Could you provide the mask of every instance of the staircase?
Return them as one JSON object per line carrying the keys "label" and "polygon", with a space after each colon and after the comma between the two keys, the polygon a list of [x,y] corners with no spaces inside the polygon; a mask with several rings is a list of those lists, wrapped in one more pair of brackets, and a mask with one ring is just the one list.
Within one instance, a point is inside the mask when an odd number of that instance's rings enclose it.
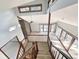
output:
{"label": "staircase", "polygon": [[22,46],[20,44],[19,52],[18,50],[18,55],[16,59],[36,59],[38,52],[38,47],[37,42],[30,42],[26,45],[28,46],[23,50]]}
{"label": "staircase", "polygon": [[49,49],[47,43],[48,42],[38,42],[38,51],[37,58],[35,59],[52,59],[51,54],[50,56]]}

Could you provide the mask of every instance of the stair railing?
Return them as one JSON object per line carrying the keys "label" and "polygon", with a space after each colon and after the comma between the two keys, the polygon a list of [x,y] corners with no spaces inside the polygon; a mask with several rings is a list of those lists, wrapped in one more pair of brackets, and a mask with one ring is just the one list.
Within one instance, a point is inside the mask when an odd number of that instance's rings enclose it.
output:
{"label": "stair railing", "polygon": [[[61,30],[59,37],[55,35],[58,40],[64,49],[70,57],[72,59],[73,59],[73,57],[70,53],[69,51],[73,44],[76,39],[79,39],[77,37],[66,30],[57,24],[54,25],[56,25],[55,30],[54,34],[55,33],[56,35],[56,30],[58,26]],[[65,39],[67,35],[70,35],[72,37],[68,47],[66,49],[65,45],[64,45],[62,40],[61,41],[62,34],[63,36],[63,31],[66,32],[65,37],[63,39]],[[48,40],[47,40],[49,48],[50,51],[51,49],[50,40],[51,42],[50,38],[50,36]],[[56,46],[55,45],[55,47],[56,47]],[[51,54],[51,51],[50,52]],[[63,51],[63,53],[64,53],[64,52]]]}
{"label": "stair railing", "polygon": [[[53,43],[49,40],[48,39],[49,45],[49,51],[50,51],[52,56],[53,56],[54,59],[73,59],[71,57],[66,54],[58,48],[52,44]],[[52,48],[53,48],[53,49],[52,50]]]}
{"label": "stair railing", "polygon": [[38,47],[37,42],[33,42],[32,45],[33,43],[32,47],[31,47],[26,51],[22,54],[23,53],[19,50],[20,53],[18,54],[21,56],[16,59],[36,59],[38,52]]}
{"label": "stair railing", "polygon": [[[51,46],[51,48],[52,46],[54,51],[53,52],[55,59],[65,59],[63,58],[68,59],[73,59],[70,57],[59,49],[60,48],[55,47],[52,43]],[[60,56],[61,54],[61,58]],[[56,53],[56,54],[55,55],[55,53]],[[57,56],[57,54],[58,54],[58,55]]]}

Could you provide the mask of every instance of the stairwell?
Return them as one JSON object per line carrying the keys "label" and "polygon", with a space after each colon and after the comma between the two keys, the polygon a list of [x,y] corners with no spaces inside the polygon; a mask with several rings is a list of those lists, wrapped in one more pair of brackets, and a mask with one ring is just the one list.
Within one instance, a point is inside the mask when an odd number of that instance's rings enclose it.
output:
{"label": "stairwell", "polygon": [[[30,42],[28,42],[28,44],[26,45],[26,48],[25,48],[27,52],[23,55],[24,57],[20,58],[20,59],[52,59],[52,58],[49,51],[48,45],[47,42],[37,42],[37,45],[38,45],[38,53],[35,55],[36,57],[33,58],[33,56],[36,53],[36,51],[34,51],[34,49],[28,49],[33,46],[33,43],[31,41]],[[35,52],[33,53],[33,51]],[[26,55],[25,54],[26,54]],[[25,55],[25,56],[24,55]]]}
{"label": "stairwell", "polygon": [[47,42],[38,42],[38,54],[36,59],[52,59],[51,55],[50,54]]}

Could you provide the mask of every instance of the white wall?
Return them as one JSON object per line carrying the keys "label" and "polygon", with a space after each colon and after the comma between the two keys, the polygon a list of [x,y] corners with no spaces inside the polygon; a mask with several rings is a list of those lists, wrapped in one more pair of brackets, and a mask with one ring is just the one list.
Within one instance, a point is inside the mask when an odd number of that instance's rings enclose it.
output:
{"label": "white wall", "polygon": [[62,22],[76,26],[78,26],[78,4],[73,4],[75,5],[72,5],[68,7],[64,8],[54,12],[51,12],[52,16],[51,17],[51,22],[61,21]]}
{"label": "white wall", "polygon": [[35,23],[48,23],[48,14],[44,14],[40,15],[34,15],[24,16],[20,16],[20,17],[29,22],[32,21]]}
{"label": "white wall", "polygon": [[30,26],[25,20],[24,24],[25,22],[25,26],[26,28],[27,34],[30,34]]}
{"label": "white wall", "polygon": [[39,28],[39,24],[37,23],[31,23],[31,26],[32,32],[39,32],[40,31]]}
{"label": "white wall", "polygon": [[[19,25],[18,20],[16,16],[13,11],[14,10],[10,10],[8,11],[0,12],[0,27],[1,25],[0,30],[0,48],[2,46],[10,40],[15,36],[17,35],[20,41],[21,40],[24,38],[24,37],[22,33],[21,29],[18,25],[18,23]],[[9,29],[9,28],[13,26],[16,26],[16,29],[14,31],[10,32]]]}

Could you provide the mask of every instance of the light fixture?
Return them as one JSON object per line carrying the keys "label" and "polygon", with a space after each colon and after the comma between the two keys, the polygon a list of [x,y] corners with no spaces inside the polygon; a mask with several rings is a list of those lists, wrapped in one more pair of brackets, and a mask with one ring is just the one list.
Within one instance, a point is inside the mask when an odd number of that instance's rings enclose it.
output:
{"label": "light fixture", "polygon": [[9,29],[10,32],[15,30],[16,28],[16,26],[11,26]]}

